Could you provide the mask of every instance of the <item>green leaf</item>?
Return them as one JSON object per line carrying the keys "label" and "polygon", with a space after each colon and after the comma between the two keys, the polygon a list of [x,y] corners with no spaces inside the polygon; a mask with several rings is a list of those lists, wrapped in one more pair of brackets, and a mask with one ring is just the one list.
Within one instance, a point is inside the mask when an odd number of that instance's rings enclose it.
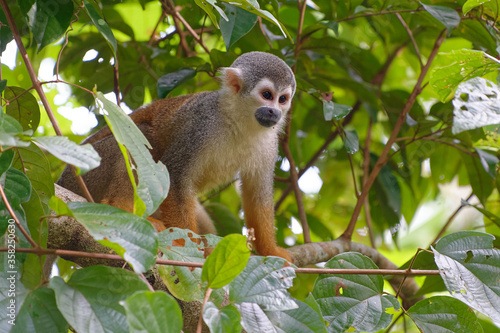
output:
{"label": "green leaf", "polygon": [[[13,168],[7,169],[6,176],[4,186],[4,191],[9,202],[13,206],[18,206],[22,203],[26,202],[30,199],[32,187],[28,177],[22,172]],[[3,199],[0,203],[0,207],[4,207]]]}
{"label": "green leaf", "polygon": [[345,131],[345,137],[344,144],[346,149],[349,154],[353,154],[357,152],[359,149],[359,137],[355,129],[351,131]]}
{"label": "green leaf", "polygon": [[240,314],[238,310],[235,306],[230,304],[220,309],[217,308],[213,302],[209,302],[204,306],[203,317],[205,322],[209,328],[211,333],[239,333],[242,331],[241,320]]}
{"label": "green leaf", "polygon": [[54,196],[52,196],[49,202],[49,205],[52,210],[58,215],[62,215],[72,217],[74,217],[74,215],[70,208],[68,207],[67,203],[62,200],[61,198]]}
{"label": "green leaf", "polygon": [[482,127],[488,125],[492,125],[500,123],[500,88],[494,83],[488,80],[478,77],[476,77],[459,85],[457,89],[453,100],[454,112],[452,131],[453,135],[464,131]]}
{"label": "green leaf", "polygon": [[15,147],[26,147],[31,144],[24,135],[27,134],[32,134],[32,131],[27,132],[23,132],[22,127],[16,119],[0,111],[0,146]]}
{"label": "green leaf", "polygon": [[481,164],[486,172],[493,178],[495,178],[496,174],[496,165],[498,164],[499,160],[496,156],[478,148],[474,148],[478,154]]}
{"label": "green leaf", "polygon": [[293,40],[292,36],[290,35],[285,26],[278,21],[269,11],[261,9],[259,3],[255,0],[233,0],[235,1],[227,0],[222,0],[222,1],[243,9],[249,12],[261,17],[266,20],[273,23],[280,28],[281,32],[291,40]]}
{"label": "green leaf", "polygon": [[60,136],[46,136],[44,137],[36,137],[32,140],[45,148],[50,153],[61,160],[78,168],[79,172],[83,174],[99,166],[101,159],[99,155],[90,144],[79,145],[74,142],[69,140],[68,137]]}
{"label": "green leaf", "polygon": [[[354,275],[332,274],[320,274],[315,283],[312,292],[318,303],[325,319],[330,324],[329,331],[341,331],[354,329],[365,332],[375,332],[385,328],[391,323],[393,315],[388,313],[389,309],[399,310],[400,306],[396,298],[391,295],[384,294],[383,287],[384,282],[382,275]],[[324,268],[351,269],[377,269],[377,267],[369,258],[357,253],[348,252],[336,256],[327,262]]]}
{"label": "green leaf", "polygon": [[37,130],[40,120],[40,110],[36,98],[28,91],[19,87],[10,87],[5,88],[4,98],[8,100],[13,100],[6,107],[6,113],[16,119],[21,124],[23,131],[30,130]]}
{"label": "green leaf", "polygon": [[220,203],[214,202],[204,203],[203,207],[209,215],[213,222],[217,230],[217,236],[225,236],[229,234],[236,233],[241,234],[243,223],[240,219],[231,212],[228,207]]}
{"label": "green leaf", "polygon": [[471,10],[477,7],[483,5],[481,4],[489,2],[492,0],[468,0],[463,4],[462,9],[462,11],[465,16],[470,10]]}
{"label": "green leaf", "polygon": [[173,90],[185,82],[195,77],[197,73],[195,69],[189,68],[181,68],[175,72],[169,73],[159,78],[157,84],[157,92],[159,98],[164,98]]}
{"label": "green leaf", "polygon": [[14,155],[14,150],[10,149],[0,153],[0,179],[4,173],[11,167],[13,161]]}
{"label": "green leaf", "polygon": [[173,297],[162,291],[153,292],[149,291],[145,291],[136,293],[120,303],[126,309],[127,320],[130,332],[167,333],[176,333],[181,332],[183,324],[181,310],[177,302]]}
{"label": "green leaf", "polygon": [[54,290],[42,286],[28,293],[27,297],[22,304],[16,317],[15,324],[12,328],[11,333],[40,332],[57,332],[64,333],[68,332],[68,324],[56,305]]}
{"label": "green leaf", "polygon": [[11,41],[13,40],[13,35],[11,30],[7,23],[7,20],[4,12],[1,9],[0,14],[0,20],[4,25],[0,30],[0,53],[3,53],[6,49],[7,44]]}
{"label": "green leaf", "polygon": [[[297,304],[286,290],[292,286],[292,282],[295,277],[295,272],[293,268],[289,266],[285,266],[286,262],[284,259],[276,257],[264,257],[254,256],[250,258],[246,267],[241,274],[232,281],[229,286],[229,297],[231,302],[238,304],[249,303],[253,303],[263,310],[268,310],[272,311],[279,310],[288,310],[298,308]],[[244,311],[241,311],[243,322],[249,314]]]}
{"label": "green leaf", "polygon": [[228,19],[222,8],[216,5],[216,1],[214,0],[209,0],[205,1],[201,0],[195,0],[195,3],[207,13],[211,20],[214,26],[218,29],[220,28],[218,24],[218,20],[213,10],[214,9],[216,9],[221,16],[225,20],[227,21]]}
{"label": "green leaf", "polygon": [[220,26],[221,34],[225,42],[226,50],[229,50],[234,44],[251,30],[255,25],[257,21],[257,16],[241,8],[234,6],[230,4],[226,4],[225,12],[227,15],[227,19],[220,19]]}
{"label": "green leaf", "polygon": [[487,316],[499,325],[500,322],[500,279],[500,250],[492,248],[494,237],[488,234],[474,231],[463,231],[444,236],[433,249],[437,266],[448,290],[452,296]]}
{"label": "green leaf", "polygon": [[125,310],[118,302],[124,301],[136,292],[149,290],[146,283],[138,276],[132,272],[122,269],[98,265],[76,270],[67,283],[61,278],[56,276],[50,280],[49,287],[55,291],[57,306],[69,324],[79,333],[129,332]]}
{"label": "green leaf", "polygon": [[[0,252],[0,308],[5,309],[0,312],[0,332],[10,332],[16,322],[16,317],[25,299],[30,291],[21,283],[19,282],[21,273],[18,269],[16,273],[7,273],[13,269],[8,262],[8,252]],[[15,293],[14,288],[10,288],[13,283],[15,286]],[[19,268],[16,265],[14,269]],[[3,246],[7,244],[2,244]]]}
{"label": "green leaf", "polygon": [[[134,189],[134,213],[141,216],[148,216],[155,212],[167,196],[170,183],[168,171],[163,163],[154,161],[148,149],[151,145],[133,122],[117,105],[107,100],[101,92],[97,92],[97,97],[102,104],[105,112],[105,118],[122,151],[126,164],[129,176]],[[136,167],[135,171],[138,179],[137,184],[132,170],[132,165],[128,154],[129,152]]]}
{"label": "green leaf", "polygon": [[86,228],[95,240],[104,245],[111,248],[133,266],[135,272],[146,272],[155,262],[158,246],[158,239],[157,234],[152,224],[147,220],[138,216],[115,207],[103,204],[99,204],[83,202],[69,202],[67,205],[72,212],[74,217]]}
{"label": "green leaf", "polygon": [[[46,215],[49,215],[49,210],[48,203],[51,197],[55,193],[54,184],[51,173],[51,166],[47,158],[40,148],[36,145],[31,145],[25,148],[17,148],[17,153],[14,159],[13,166],[19,170],[24,170],[32,185],[33,191],[37,193],[38,195]],[[40,221],[35,221],[38,226]]]}
{"label": "green leaf", "polygon": [[208,282],[208,287],[214,289],[221,288],[229,283],[242,272],[246,265],[250,256],[250,251],[247,246],[247,241],[246,237],[242,235],[233,234],[225,237],[219,242],[211,254],[207,258],[202,270],[202,281]]}
{"label": "green leaf", "polygon": [[453,29],[460,24],[461,19],[457,12],[453,9],[447,7],[430,5],[426,5],[421,3],[425,10],[445,26],[448,31],[449,35]]}
{"label": "green leaf", "polygon": [[470,154],[461,153],[467,173],[469,178],[469,182],[472,187],[474,193],[482,204],[485,205],[494,188],[494,179],[485,171],[480,159],[474,156],[468,155]]}
{"label": "green leaf", "polygon": [[73,1],[59,1],[55,3],[53,0],[37,0],[29,3],[27,1],[23,6],[23,1],[20,2],[20,7],[27,19],[28,25],[38,46],[38,52],[46,46],[60,39],[64,34],[69,25],[73,15]]}
{"label": "green leaf", "polygon": [[438,95],[441,101],[445,102],[460,84],[475,77],[480,77],[500,69],[500,62],[482,51],[468,50],[454,50],[449,53],[440,53],[435,61],[438,65],[432,71],[430,77],[430,84],[433,89]]}
{"label": "green leaf", "polygon": [[322,332],[327,332],[325,322],[321,316],[307,304],[301,301],[295,300],[299,307],[295,309],[283,311],[270,311],[266,312],[268,317],[275,327],[286,333],[299,333]]}
{"label": "green leaf", "polygon": [[472,309],[463,303],[451,297],[443,296],[435,296],[430,298],[422,300],[417,303],[408,310],[410,317],[423,333],[446,333],[450,332],[459,333],[482,333],[483,331]]}
{"label": "green leaf", "polygon": [[[161,259],[175,260],[178,261],[202,263],[205,261],[203,248],[208,248],[215,247],[220,238],[213,235],[208,235],[200,236],[186,229],[170,228],[159,233],[159,249],[161,252]],[[173,296],[185,301],[204,300],[205,289],[201,279],[201,269],[180,266],[162,265],[158,267],[161,278],[166,285]]]}
{"label": "green leaf", "polygon": [[92,21],[98,30],[101,34],[106,40],[110,46],[113,52],[113,55],[116,56],[117,46],[117,42],[113,33],[107,22],[103,19],[92,5],[86,0],[84,0],[84,5],[86,10]]}
{"label": "green leaf", "polygon": [[[3,79],[5,80],[0,80],[0,94],[4,91],[7,85],[7,80]],[[1,21],[1,17],[0,20],[0,22],[2,22],[4,21]],[[1,35],[1,31],[0,33]]]}
{"label": "green leaf", "polygon": [[347,116],[352,109],[352,107],[332,102],[333,101],[323,101],[323,108],[324,116],[326,121],[336,120],[340,120]]}

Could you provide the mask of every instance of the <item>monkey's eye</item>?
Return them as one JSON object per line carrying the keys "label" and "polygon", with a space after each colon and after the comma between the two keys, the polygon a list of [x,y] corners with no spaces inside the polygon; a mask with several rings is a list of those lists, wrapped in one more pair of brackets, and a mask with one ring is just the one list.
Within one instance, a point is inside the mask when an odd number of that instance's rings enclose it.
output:
{"label": "monkey's eye", "polygon": [[287,99],[288,98],[284,95],[283,95],[279,97],[279,103],[282,104],[286,103]]}
{"label": "monkey's eye", "polygon": [[262,91],[262,96],[267,100],[272,100],[273,98],[273,96],[271,92],[267,90],[263,92]]}

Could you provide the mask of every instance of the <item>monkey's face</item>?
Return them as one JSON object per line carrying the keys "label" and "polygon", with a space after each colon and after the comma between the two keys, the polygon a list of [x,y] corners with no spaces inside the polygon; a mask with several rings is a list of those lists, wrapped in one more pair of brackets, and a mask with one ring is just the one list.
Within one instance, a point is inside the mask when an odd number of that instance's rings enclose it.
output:
{"label": "monkey's face", "polygon": [[264,78],[252,90],[250,94],[255,100],[258,106],[255,112],[255,117],[259,124],[265,127],[272,127],[283,122],[284,116],[290,108],[293,89],[291,85],[286,87],[277,87],[270,79]]}

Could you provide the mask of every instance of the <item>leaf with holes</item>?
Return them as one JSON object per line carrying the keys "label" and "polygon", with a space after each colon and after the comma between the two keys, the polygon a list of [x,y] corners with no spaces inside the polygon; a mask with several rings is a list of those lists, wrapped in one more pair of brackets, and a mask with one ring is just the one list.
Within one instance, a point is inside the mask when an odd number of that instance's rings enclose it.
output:
{"label": "leaf with holes", "polygon": [[[204,256],[204,248],[214,248],[221,238],[213,235],[208,235],[200,236],[187,229],[170,228],[159,233],[159,249],[161,252],[160,259],[174,260],[177,261],[202,263],[205,261]],[[187,301],[197,300],[202,301],[204,298],[204,285],[201,278],[202,270],[201,268],[167,265],[162,265],[157,268],[161,278],[168,288],[174,297]],[[223,296],[223,291],[215,290],[211,295],[216,297]]]}
{"label": "leaf with holes", "polygon": [[454,114],[452,129],[452,133],[455,134],[468,130],[479,128],[488,125],[494,125],[500,123],[500,88],[492,82],[483,78],[476,77],[459,85],[457,89],[453,100]]}
{"label": "leaf with holes", "polygon": [[437,266],[448,290],[454,297],[487,316],[499,325],[500,323],[500,270],[500,250],[493,248],[494,237],[485,233],[470,231],[463,231],[444,236],[433,249]]}
{"label": "leaf with holes", "polygon": [[[384,294],[383,287],[384,281],[382,275],[354,275],[332,274],[321,274],[316,280],[312,293],[320,307],[325,320],[330,324],[328,331],[333,332],[356,329],[365,332],[375,332],[385,328],[391,323],[393,315],[388,312],[392,309],[399,311],[400,305],[396,298],[391,295]],[[376,265],[368,258],[358,253],[347,252],[336,256],[327,262],[324,268],[351,269],[377,269]]]}
{"label": "leaf with holes", "polygon": [[486,52],[471,50],[454,50],[449,53],[440,53],[436,58],[435,63],[435,67],[432,71],[430,77],[430,84],[435,93],[437,94],[442,102],[445,102],[460,84],[475,77],[480,77],[492,72],[500,70],[500,61],[490,56]]}

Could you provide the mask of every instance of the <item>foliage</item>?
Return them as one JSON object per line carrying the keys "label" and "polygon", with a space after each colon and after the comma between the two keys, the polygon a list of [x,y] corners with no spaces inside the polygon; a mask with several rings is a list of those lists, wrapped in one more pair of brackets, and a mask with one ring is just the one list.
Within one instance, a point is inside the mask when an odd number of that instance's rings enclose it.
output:
{"label": "foliage", "polygon": [[[432,332],[500,332],[500,286],[499,121],[500,99],[500,2],[471,0],[385,1],[225,1],[151,0],[97,1],[0,0],[0,49],[3,53],[15,36],[22,59],[1,68],[0,157],[0,251],[0,332],[9,332],[135,332],[190,331],[176,300],[202,302],[203,310],[198,314],[212,332],[337,332],[349,331]],[[321,260],[329,270],[319,275],[304,274],[281,258],[250,256],[242,230],[239,195],[232,184],[200,198],[215,223],[220,237],[171,228],[157,234],[146,219],[168,195],[169,175],[163,164],[154,162],[148,151],[149,144],[122,110],[137,108],[155,99],[217,88],[215,74],[242,53],[256,50],[271,52],[283,58],[294,70],[298,87],[276,167],[275,194],[278,244],[291,247],[297,264],[315,264]],[[55,197],[54,183],[66,162],[76,167],[77,175],[99,166],[100,158],[90,145],[77,145],[83,138],[71,132],[71,125],[84,125],[89,118],[97,118],[98,127],[108,124],[120,144],[135,191],[134,213],[102,204],[65,202]],[[42,269],[47,249],[50,211],[76,218],[89,234],[88,238],[108,247],[129,265],[124,268],[82,264],[78,259],[92,256],[81,252],[70,252],[72,262],[58,261],[54,276],[45,276]],[[379,269],[393,268],[400,264],[403,276],[422,269],[429,275],[418,280],[393,283],[393,276],[383,275]],[[296,218],[309,225],[311,242],[323,242],[320,249],[305,245],[309,231],[297,231]],[[169,292],[149,290],[154,275]],[[321,180],[321,189],[309,189],[315,171]],[[340,234],[343,253],[330,258]],[[350,251],[362,243],[363,254]],[[395,264],[386,267],[381,254]],[[83,109],[86,121],[75,117]],[[418,282],[420,290],[407,287]]]}

